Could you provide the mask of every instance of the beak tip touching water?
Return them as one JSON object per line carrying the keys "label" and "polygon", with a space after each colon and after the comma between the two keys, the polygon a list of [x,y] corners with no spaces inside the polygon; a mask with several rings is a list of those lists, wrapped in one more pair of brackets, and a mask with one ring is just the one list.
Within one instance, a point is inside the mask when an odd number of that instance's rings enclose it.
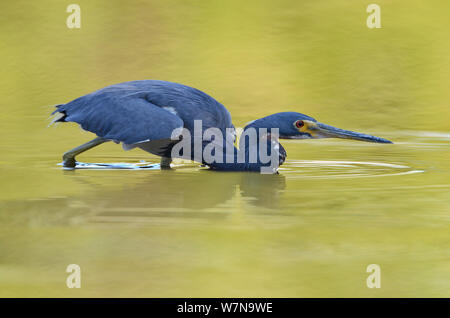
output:
{"label": "beak tip touching water", "polygon": [[368,140],[370,143],[370,141],[373,142],[378,143],[393,144],[393,142],[389,140],[379,137],[375,137],[374,140]]}

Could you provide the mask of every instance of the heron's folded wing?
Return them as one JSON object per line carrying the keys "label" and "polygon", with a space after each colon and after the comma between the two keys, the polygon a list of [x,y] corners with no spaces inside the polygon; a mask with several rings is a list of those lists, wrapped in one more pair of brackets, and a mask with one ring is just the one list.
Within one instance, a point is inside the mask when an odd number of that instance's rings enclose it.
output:
{"label": "heron's folded wing", "polygon": [[183,127],[183,122],[181,118],[172,113],[153,104],[142,98],[126,96],[125,97],[105,96],[90,98],[86,95],[85,99],[81,98],[58,107],[57,111],[65,114],[64,121],[69,121],[78,123],[84,129],[104,138],[122,142],[126,144],[133,144],[147,141],[165,139],[171,138],[172,133],[175,129]]}

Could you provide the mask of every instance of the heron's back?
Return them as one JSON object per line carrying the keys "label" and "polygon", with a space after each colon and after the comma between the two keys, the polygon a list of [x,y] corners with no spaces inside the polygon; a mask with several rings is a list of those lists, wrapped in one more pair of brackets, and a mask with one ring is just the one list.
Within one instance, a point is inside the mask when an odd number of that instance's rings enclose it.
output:
{"label": "heron's back", "polygon": [[61,106],[58,111],[64,111],[66,115],[65,121],[73,121],[77,122],[82,119],[83,115],[89,113],[88,109],[93,108],[101,112],[101,108],[110,109],[112,103],[121,103],[135,99],[142,99],[167,111],[181,118],[184,123],[184,127],[192,131],[194,127],[194,120],[202,120],[203,128],[215,127],[222,129],[233,127],[230,113],[223,105],[207,94],[197,89],[177,83],[155,80],[138,80],[112,85],[83,96]]}

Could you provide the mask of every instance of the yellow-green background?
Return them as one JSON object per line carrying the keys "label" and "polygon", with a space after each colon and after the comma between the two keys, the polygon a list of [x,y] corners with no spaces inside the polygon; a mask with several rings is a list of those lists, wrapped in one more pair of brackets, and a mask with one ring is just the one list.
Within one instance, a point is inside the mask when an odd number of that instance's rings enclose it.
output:
{"label": "yellow-green background", "polygon": [[[72,1],[8,1],[0,5],[0,296],[46,297],[113,296],[188,297],[255,296],[275,297],[338,296],[349,297],[450,296],[450,199],[449,192],[450,88],[450,1],[377,1],[381,8],[381,29],[366,28],[366,6],[372,2],[355,0],[283,1],[194,0],[134,1],[75,1],[81,8],[81,29],[66,28],[66,8]],[[238,128],[250,120],[280,111],[298,111],[335,126],[374,134],[394,140],[394,146],[334,140],[284,142],[289,158],[277,176],[239,173],[217,173],[201,170],[194,164],[185,164],[172,171],[62,171],[57,165],[63,152],[93,137],[72,124],[47,127],[51,105],[63,103],[110,84],[137,79],[158,79],[184,83],[209,93],[229,109]],[[86,162],[133,162],[158,159],[138,150],[124,153],[118,145],[106,144],[79,157]],[[68,289],[65,284],[67,264],[80,264],[82,272],[82,289]],[[381,265],[381,289],[366,288],[366,266],[373,263]]]}

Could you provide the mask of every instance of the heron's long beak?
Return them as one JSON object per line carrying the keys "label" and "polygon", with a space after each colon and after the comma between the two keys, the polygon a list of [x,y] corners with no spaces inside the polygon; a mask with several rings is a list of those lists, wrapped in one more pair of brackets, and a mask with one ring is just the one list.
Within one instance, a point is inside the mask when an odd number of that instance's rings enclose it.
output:
{"label": "heron's long beak", "polygon": [[335,127],[318,122],[308,122],[308,129],[315,138],[338,138],[351,139],[370,142],[383,143],[393,143],[388,140],[383,138],[361,133],[351,131],[337,128]]}

